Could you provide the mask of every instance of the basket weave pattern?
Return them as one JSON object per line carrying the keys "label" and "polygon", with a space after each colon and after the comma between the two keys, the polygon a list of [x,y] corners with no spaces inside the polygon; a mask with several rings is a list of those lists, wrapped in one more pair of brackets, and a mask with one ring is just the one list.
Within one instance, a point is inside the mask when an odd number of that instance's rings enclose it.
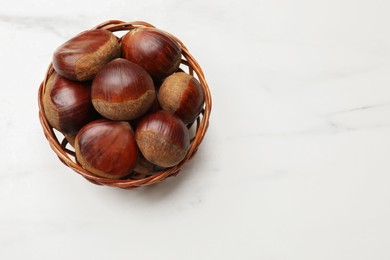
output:
{"label": "basket weave pattern", "polygon": [[[40,86],[38,95],[39,113],[39,117],[45,136],[53,150],[61,161],[67,166],[94,184],[121,188],[126,189],[131,189],[156,183],[164,180],[170,176],[176,176],[184,164],[192,158],[196,154],[198,147],[202,141],[208,128],[210,112],[211,112],[212,102],[210,91],[202,70],[200,66],[181,41],[170,33],[165,32],[180,44],[182,51],[182,56],[181,67],[188,67],[188,73],[196,77],[199,81],[204,92],[205,100],[204,108],[195,122],[196,131],[195,135],[191,140],[191,146],[185,158],[177,165],[160,172],[156,173],[151,176],[138,179],[124,179],[116,180],[99,177],[94,175],[83,168],[76,161],[74,151],[67,148],[68,142],[63,136],[61,142],[52,127],[48,122],[45,116],[43,102],[43,98],[45,91],[47,82],[54,70],[51,62],[48,68],[44,79]],[[109,20],[91,29],[104,29],[112,32],[121,31],[127,31],[139,27],[149,27],[156,28],[152,25],[142,21],[126,22],[115,20]]]}

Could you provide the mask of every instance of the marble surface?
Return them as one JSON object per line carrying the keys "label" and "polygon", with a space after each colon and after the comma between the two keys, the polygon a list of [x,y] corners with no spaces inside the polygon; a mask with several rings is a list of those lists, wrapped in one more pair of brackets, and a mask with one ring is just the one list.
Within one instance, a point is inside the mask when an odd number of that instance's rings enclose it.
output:
{"label": "marble surface", "polygon": [[[260,259],[264,260],[301,259],[390,259],[390,65],[389,0],[328,0],[184,1],[172,0],[162,1],[90,0],[86,1],[2,0],[0,11],[0,68],[1,74],[0,119],[0,259]],[[60,163],[48,145],[38,120],[37,92],[54,49],[76,33],[109,19],[145,20],[178,36],[186,45],[204,69],[213,97],[213,109],[208,133],[195,158],[185,167],[180,175],[155,186],[129,191],[92,185]]]}

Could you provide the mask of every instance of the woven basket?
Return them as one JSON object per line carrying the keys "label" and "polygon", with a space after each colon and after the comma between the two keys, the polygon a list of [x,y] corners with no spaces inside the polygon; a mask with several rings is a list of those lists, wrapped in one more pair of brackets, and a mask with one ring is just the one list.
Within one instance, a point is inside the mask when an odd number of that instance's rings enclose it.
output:
{"label": "woven basket", "polygon": [[[166,32],[168,34],[179,43],[182,49],[182,59],[180,67],[198,79],[203,89],[205,97],[205,103],[203,111],[196,120],[193,126],[188,126],[196,129],[195,133],[192,139],[190,148],[186,156],[179,164],[175,166],[149,176],[144,176],[139,179],[122,179],[116,180],[99,177],[94,175],[83,168],[76,162],[74,150],[69,146],[66,138],[53,129],[53,128],[48,122],[45,116],[43,102],[43,97],[48,79],[54,70],[51,62],[49,66],[45,78],[40,86],[38,95],[39,111],[39,117],[45,135],[51,147],[58,157],[65,165],[69,167],[92,183],[99,185],[103,185],[127,189],[131,189],[156,183],[164,180],[168,177],[177,175],[185,163],[191,159],[197,151],[198,147],[202,141],[208,127],[209,118],[212,106],[212,100],[208,86],[201,68],[182,42],[170,33]],[[128,22],[124,22],[116,20],[110,20],[95,27],[92,29],[104,29],[112,32],[121,31],[127,31],[139,27],[150,27],[154,28],[154,26],[148,23],[140,21]]]}

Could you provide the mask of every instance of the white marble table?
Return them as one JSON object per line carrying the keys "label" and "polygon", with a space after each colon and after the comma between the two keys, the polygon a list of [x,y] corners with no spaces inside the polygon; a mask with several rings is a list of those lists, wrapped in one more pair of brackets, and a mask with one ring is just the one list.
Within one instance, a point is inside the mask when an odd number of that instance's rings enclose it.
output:
{"label": "white marble table", "polygon": [[[390,259],[390,64],[389,1],[372,0],[220,1],[154,1],[98,0],[57,2],[46,0],[2,0],[0,11],[0,69],[1,73],[0,116],[0,259],[242,259],[283,260]],[[54,49],[71,36],[108,19],[144,20],[171,32],[183,40],[204,69],[214,100],[209,131],[196,157],[185,167],[180,175],[155,186],[129,191],[92,185],[60,163],[45,139],[38,118],[37,92]]]}

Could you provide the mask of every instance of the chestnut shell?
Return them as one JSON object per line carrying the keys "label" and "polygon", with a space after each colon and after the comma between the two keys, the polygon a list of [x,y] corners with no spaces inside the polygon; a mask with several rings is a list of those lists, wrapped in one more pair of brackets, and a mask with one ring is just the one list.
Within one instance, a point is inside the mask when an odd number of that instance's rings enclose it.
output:
{"label": "chestnut shell", "polygon": [[171,113],[166,111],[161,110],[143,117],[138,124],[135,135],[138,146],[145,159],[156,165],[163,167],[171,167],[181,162],[184,158],[190,146],[189,132],[187,128],[184,124],[178,117]]}
{"label": "chestnut shell", "polygon": [[159,89],[158,95],[158,99],[161,106],[164,110],[168,111],[173,113],[182,119],[185,124],[188,124],[193,122],[202,110],[204,102],[204,95],[203,90],[198,80],[194,77],[186,73],[182,72],[178,72],[171,75],[165,79],[163,83]]}
{"label": "chestnut shell", "polygon": [[120,57],[120,47],[117,39],[113,33],[109,31],[100,29],[95,29],[83,32],[72,38],[57,48],[53,56],[53,66],[57,73],[66,78],[77,81],[83,81],[90,80],[95,76],[97,72],[101,70],[105,64],[115,58]]}
{"label": "chestnut shell", "polygon": [[127,175],[130,174],[136,165],[138,156],[138,151],[133,132],[128,122],[116,122],[104,119],[99,119],[88,124],[81,129],[76,136],[75,147],[77,161],[87,170],[98,176],[114,179],[118,179]]}
{"label": "chestnut shell", "polygon": [[171,74],[177,70],[181,61],[181,47],[171,36],[155,28],[136,28],[127,33],[123,38],[121,44],[122,56],[127,59],[143,67],[152,77],[156,81],[160,80]]}
{"label": "chestnut shell", "polygon": [[55,72],[54,71],[47,82],[43,100],[45,115],[50,125],[61,132],[66,135],[76,135],[80,128],[92,121],[96,119],[98,115],[93,106],[91,100],[91,82],[75,82],[62,77]]}
{"label": "chestnut shell", "polygon": [[112,120],[132,120],[137,118],[144,114],[152,105],[156,98],[155,90],[152,78],[150,76],[143,68],[132,62],[122,58],[118,58],[108,63],[95,77],[92,84],[92,102],[96,110],[105,117]]}

